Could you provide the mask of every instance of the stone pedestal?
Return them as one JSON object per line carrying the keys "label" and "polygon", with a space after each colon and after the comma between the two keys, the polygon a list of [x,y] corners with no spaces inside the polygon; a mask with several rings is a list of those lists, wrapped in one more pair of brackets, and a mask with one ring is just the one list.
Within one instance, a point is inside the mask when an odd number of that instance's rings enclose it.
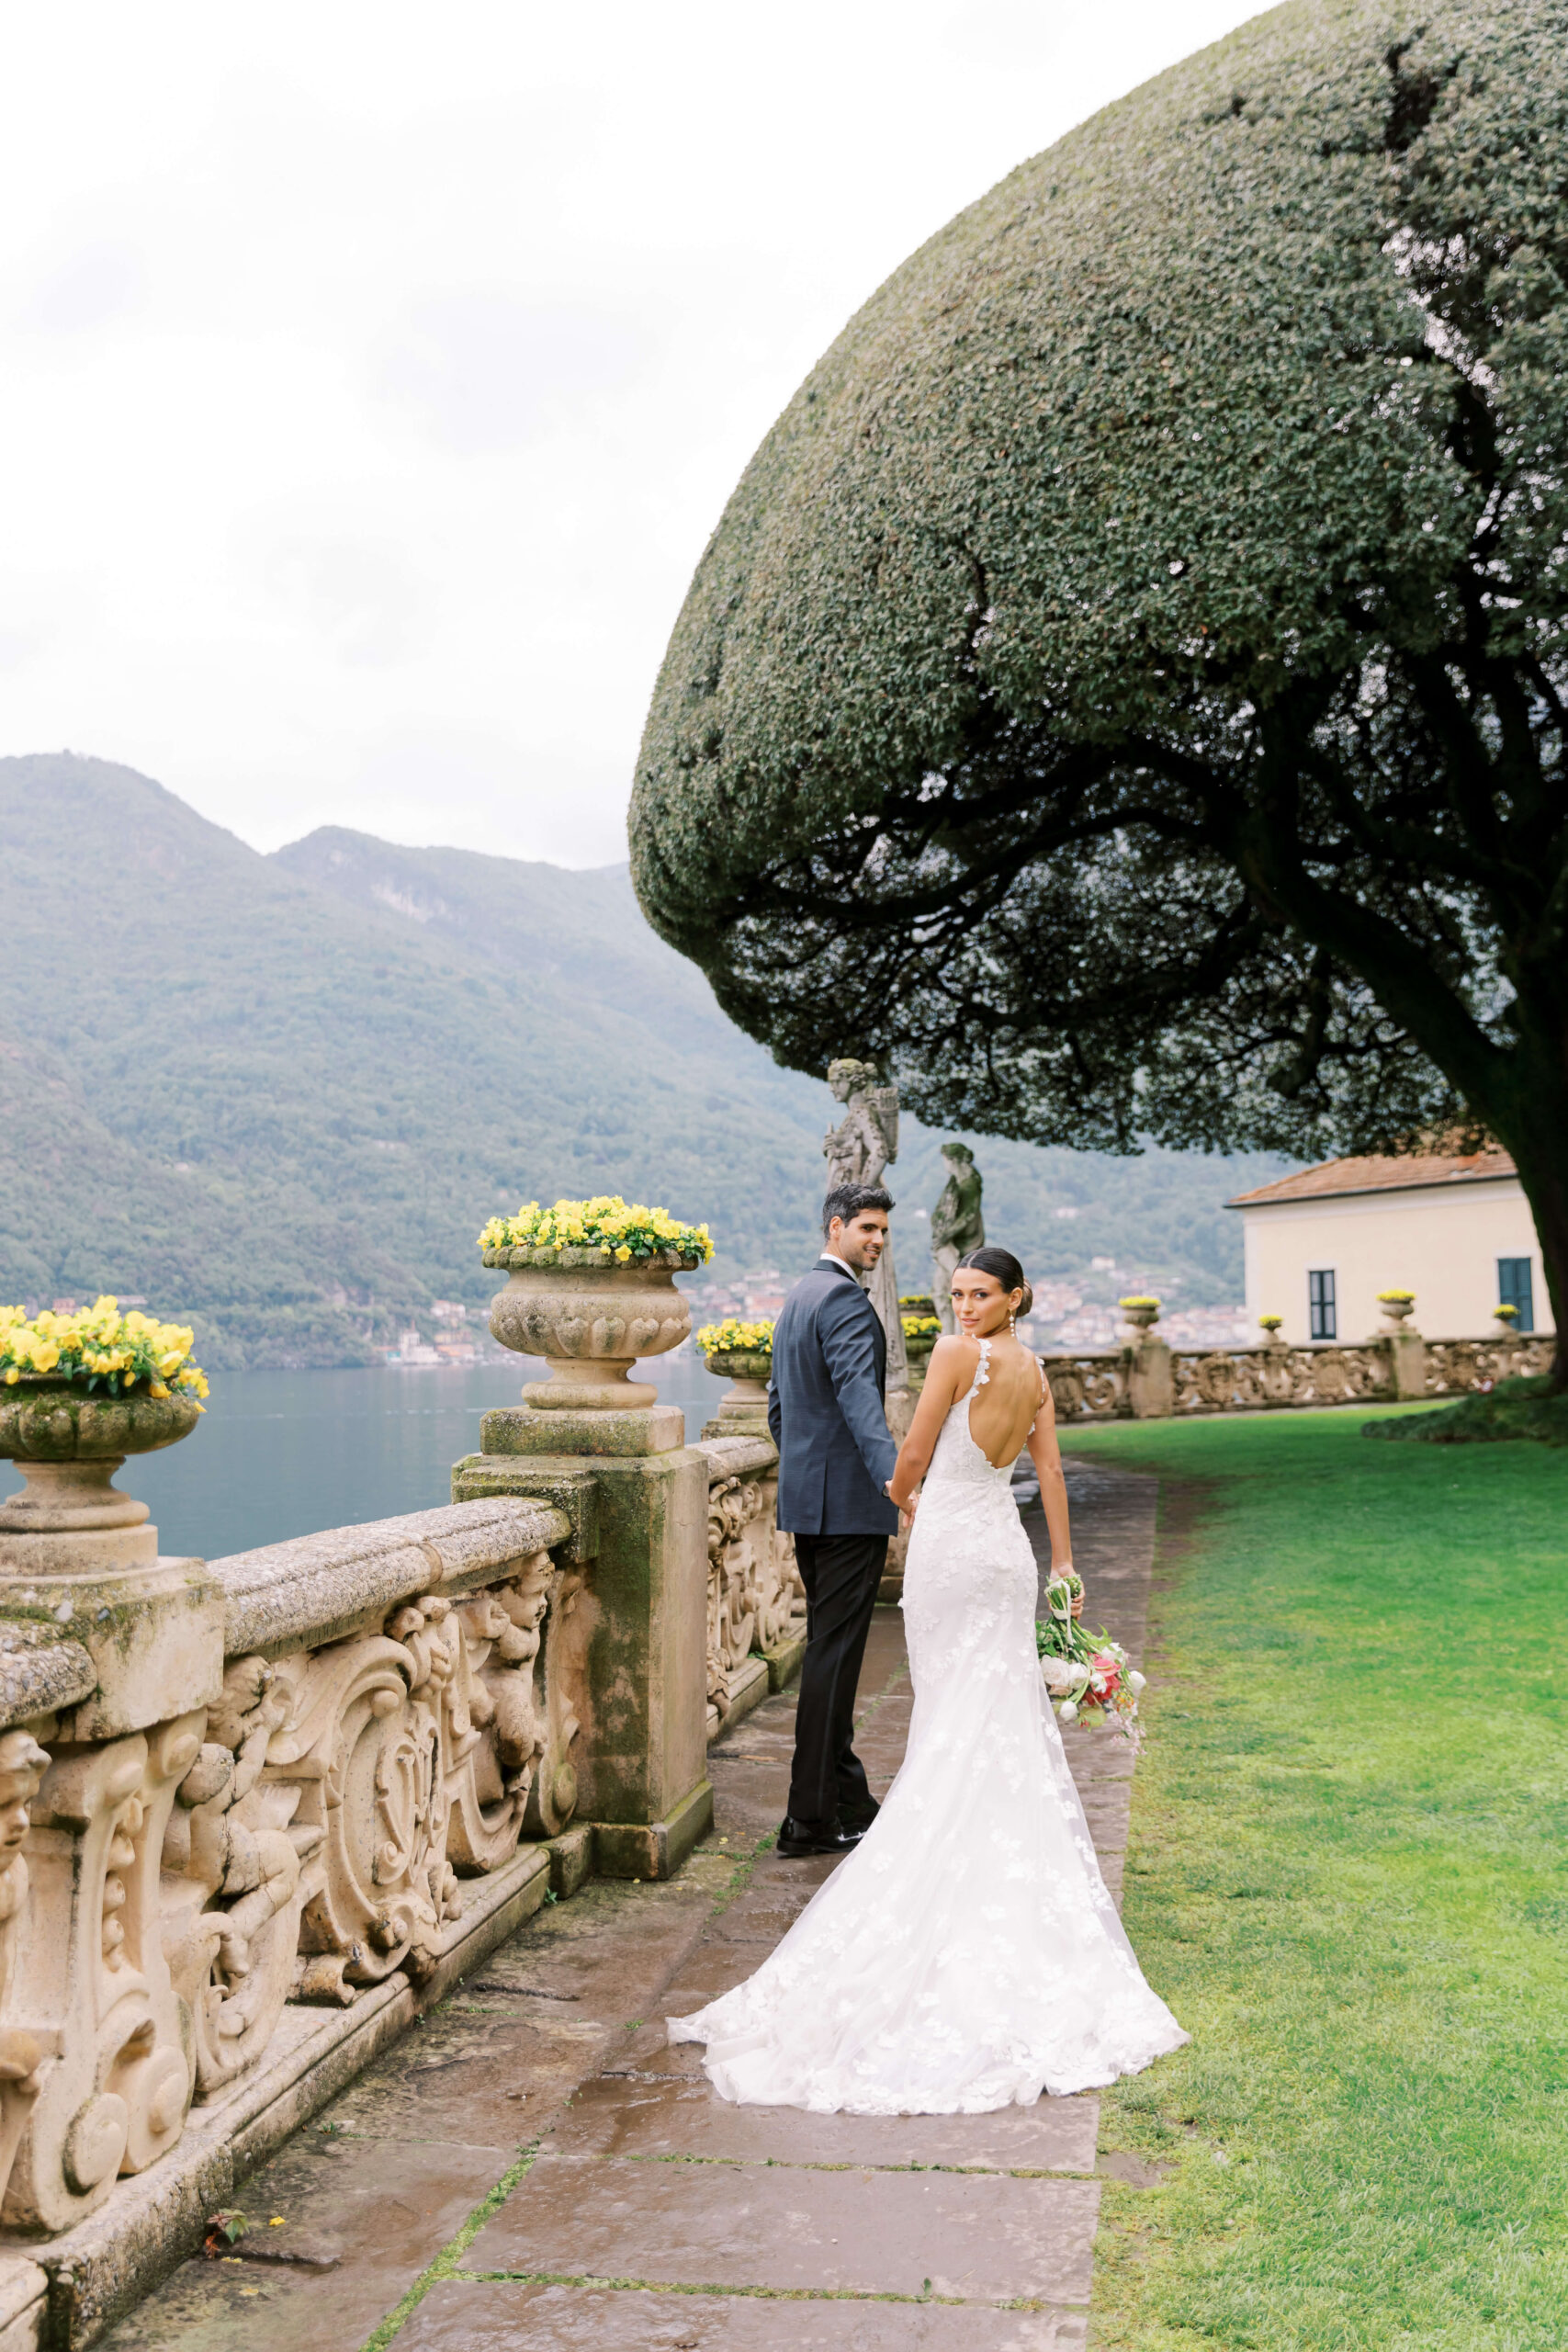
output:
{"label": "stone pedestal", "polygon": [[1128,1345],[1128,1393],[1133,1418],[1160,1419],[1172,1417],[1175,1404],[1175,1383],[1171,1349],[1167,1342],[1145,1330],[1138,1332]]}
{"label": "stone pedestal", "polygon": [[705,1458],[683,1444],[683,1416],[669,1407],[608,1412],[527,1407],[492,1410],[481,1421],[481,1453],[455,1465],[452,1490],[455,1502],[507,1493],[548,1496],[591,1465],[595,1492],[596,1551],[571,1621],[568,1665],[573,1710],[581,1727],[572,1748],[579,1785],[578,1821],[592,1826],[595,1866],[602,1874],[643,1879],[669,1877],[712,1823],[713,1797],[705,1769],[708,1473]]}
{"label": "stone pedestal", "polygon": [[1414,1329],[1401,1324],[1386,1332],[1383,1340],[1390,1358],[1393,1395],[1401,1401],[1427,1397],[1427,1348],[1423,1336]]}
{"label": "stone pedestal", "polygon": [[765,1411],[748,1414],[727,1412],[722,1402],[716,1416],[703,1424],[700,1436],[705,1440],[734,1437],[760,1437],[771,1441],[771,1432]]}

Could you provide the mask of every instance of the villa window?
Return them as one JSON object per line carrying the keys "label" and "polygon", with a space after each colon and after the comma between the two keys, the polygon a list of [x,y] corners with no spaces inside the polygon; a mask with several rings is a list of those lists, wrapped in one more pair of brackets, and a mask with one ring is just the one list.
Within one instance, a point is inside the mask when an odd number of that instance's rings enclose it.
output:
{"label": "villa window", "polygon": [[1315,1270],[1308,1273],[1309,1295],[1310,1336],[1313,1340],[1333,1340],[1337,1339],[1336,1278],[1334,1270]]}
{"label": "villa window", "polygon": [[1517,1315],[1513,1328],[1521,1333],[1533,1331],[1532,1261],[1528,1257],[1518,1258],[1500,1258],[1497,1261],[1499,1304],[1515,1307]]}

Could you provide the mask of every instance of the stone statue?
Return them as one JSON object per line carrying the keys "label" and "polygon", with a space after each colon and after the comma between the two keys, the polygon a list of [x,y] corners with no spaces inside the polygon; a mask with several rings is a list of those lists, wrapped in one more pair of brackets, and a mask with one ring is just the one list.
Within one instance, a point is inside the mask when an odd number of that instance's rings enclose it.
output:
{"label": "stone statue", "polygon": [[931,1214],[931,1231],[934,1301],[944,1332],[952,1333],[955,1329],[951,1298],[951,1279],[962,1256],[984,1244],[985,1231],[981,1207],[983,1182],[969,1147],[955,1140],[942,1145],[941,1154],[948,1180]]}
{"label": "stone statue", "polygon": [[[886,1167],[897,1158],[898,1105],[897,1087],[885,1081],[874,1064],[840,1057],[829,1065],[828,1082],[836,1100],[846,1107],[840,1125],[828,1129],[822,1148],[828,1163],[827,1191],[847,1184],[882,1184]],[[908,1388],[908,1367],[891,1238],[865,1285],[884,1327],[886,1341],[886,1389],[889,1396]]]}

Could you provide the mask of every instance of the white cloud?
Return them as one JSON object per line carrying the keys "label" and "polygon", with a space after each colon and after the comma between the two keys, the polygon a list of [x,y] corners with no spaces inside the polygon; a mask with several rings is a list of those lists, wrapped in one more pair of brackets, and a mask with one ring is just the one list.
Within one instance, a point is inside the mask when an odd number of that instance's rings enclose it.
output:
{"label": "white cloud", "polygon": [[788,10],[693,0],[568,10],[492,0],[439,13],[399,0],[237,12],[172,0],[148,11],[94,1],[15,16],[7,28],[8,113],[0,187],[9,234],[0,271],[0,445],[8,458],[0,592],[6,752],[74,746],[133,763],[265,847],[323,822],[592,864],[622,855],[624,806],[649,692],[693,566],[745,461],[808,367],[877,283],[944,220],[1077,119],[1251,13],[1232,0],[1101,0],[1093,10],[1014,0],[799,0]]}

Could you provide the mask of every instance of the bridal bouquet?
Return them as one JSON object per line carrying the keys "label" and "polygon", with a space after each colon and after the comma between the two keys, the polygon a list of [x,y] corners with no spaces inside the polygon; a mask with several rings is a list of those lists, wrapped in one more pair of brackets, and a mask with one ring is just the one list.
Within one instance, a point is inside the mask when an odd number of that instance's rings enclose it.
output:
{"label": "bridal bouquet", "polygon": [[1126,1650],[1105,1633],[1092,1634],[1072,1619],[1072,1604],[1082,1594],[1082,1580],[1071,1570],[1048,1584],[1045,1594],[1046,1616],[1036,1623],[1037,1646],[1046,1688],[1063,1724],[1111,1724],[1135,1744],[1140,1736],[1138,1695],[1145,1686],[1145,1677],[1129,1665]]}

